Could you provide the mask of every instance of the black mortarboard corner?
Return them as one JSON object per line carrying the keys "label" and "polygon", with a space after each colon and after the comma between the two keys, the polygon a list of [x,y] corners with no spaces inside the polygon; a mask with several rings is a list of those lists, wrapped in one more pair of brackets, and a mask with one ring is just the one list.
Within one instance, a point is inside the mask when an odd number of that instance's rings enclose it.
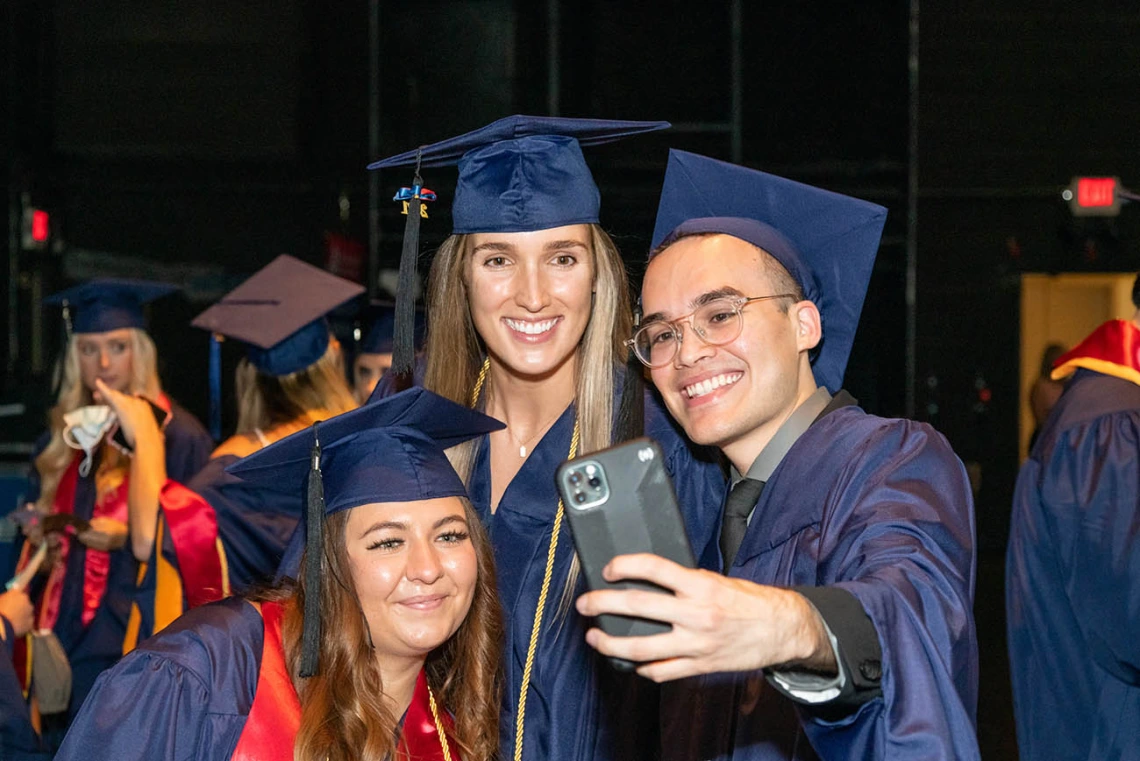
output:
{"label": "black mortarboard corner", "polygon": [[816,380],[835,394],[841,387],[888,210],[881,206],[748,168],[677,150],[671,149],[652,241],[653,252],[688,234],[723,233],[756,245],[777,260],[800,286],[806,299],[815,303],[821,314],[823,339],[812,366]]}
{"label": "black mortarboard corner", "polygon": [[[309,677],[319,672],[320,611],[320,556],[323,544],[323,519],[336,512],[367,504],[387,502],[409,502],[453,496],[468,496],[463,483],[452,467],[443,450],[505,426],[501,422],[418,387],[369,403],[289,436],[230,465],[226,471],[246,480],[274,490],[293,492],[306,491],[306,512],[286,551],[279,575],[294,577],[303,572],[306,590],[300,676]],[[305,568],[299,568],[304,547]]]}
{"label": "black mortarboard corner", "polygon": [[[529,232],[576,224],[590,224],[599,222],[600,195],[580,147],[612,142],[629,136],[668,128],[668,122],[624,121],[514,115],[462,135],[431,144],[370,164],[369,169],[416,166],[415,186],[404,190],[397,197],[421,195],[420,167],[459,165],[459,175],[452,212],[454,234],[485,232]],[[412,334],[412,289],[415,259],[409,252],[409,233],[415,232],[418,249],[418,199],[410,205],[397,297],[396,338],[392,370],[403,374],[399,377],[410,384],[413,361]]]}
{"label": "black mortarboard corner", "polygon": [[364,287],[287,255],[280,255],[193,320],[192,325],[210,331],[212,338],[210,362],[211,408],[211,432],[220,439],[220,407],[220,353],[217,348],[217,334],[241,341],[246,344],[247,358],[261,372],[275,376],[285,376],[309,367],[325,354],[329,343],[329,328],[324,318],[326,314],[364,291]]}

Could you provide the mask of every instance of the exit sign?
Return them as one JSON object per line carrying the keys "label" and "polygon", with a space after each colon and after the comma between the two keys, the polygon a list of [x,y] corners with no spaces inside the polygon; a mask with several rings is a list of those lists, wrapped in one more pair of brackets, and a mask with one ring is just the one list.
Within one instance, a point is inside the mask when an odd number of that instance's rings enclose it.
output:
{"label": "exit sign", "polygon": [[1121,189],[1118,177],[1074,177],[1069,187],[1062,195],[1069,203],[1073,216],[1099,216],[1110,217],[1119,215],[1121,203]]}

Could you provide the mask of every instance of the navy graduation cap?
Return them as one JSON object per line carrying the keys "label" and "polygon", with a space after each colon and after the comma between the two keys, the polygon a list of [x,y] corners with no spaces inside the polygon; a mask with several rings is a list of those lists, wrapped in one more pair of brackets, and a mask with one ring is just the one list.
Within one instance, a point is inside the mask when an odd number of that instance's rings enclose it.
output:
{"label": "navy graduation cap", "polygon": [[[307,491],[307,512],[286,553],[281,573],[292,577],[297,575],[302,545],[306,552],[305,580],[308,591],[318,590],[323,518],[342,510],[377,502],[408,502],[454,496],[468,496],[463,483],[444,454],[444,449],[506,426],[492,418],[418,387],[370,403],[286,437],[228,466],[228,473],[275,490]],[[306,595],[301,676],[317,674],[320,630],[319,594]]]}
{"label": "navy graduation cap", "polygon": [[835,394],[841,386],[888,211],[881,206],[748,168],[678,150],[671,149],[650,250],[655,251],[688,234],[724,233],[756,245],[783,265],[800,286],[806,297],[820,309],[824,337],[812,366],[817,381]]}
{"label": "navy graduation cap", "polygon": [[[325,354],[329,343],[329,329],[323,316],[341,304],[364,292],[364,287],[283,253],[193,320],[191,325],[246,343],[248,360],[261,372],[275,376],[286,376],[310,366]],[[211,342],[210,365],[211,409],[211,434],[220,439],[220,348],[216,339]]]}
{"label": "navy graduation cap", "polygon": [[485,127],[369,164],[369,170],[402,167],[434,167],[458,164],[459,176],[452,211],[453,233],[496,232],[525,232],[599,221],[600,196],[580,147],[607,143],[637,134],[668,128],[668,122],[624,121],[516,115],[500,119]]}
{"label": "navy graduation cap", "polygon": [[147,329],[143,309],[144,304],[177,291],[177,286],[165,283],[131,279],[97,278],[57,293],[45,299],[45,304],[62,305],[69,331],[73,333],[97,333],[126,328]]}
{"label": "navy graduation cap", "polygon": [[396,342],[391,371],[409,382],[413,362],[411,285],[414,281],[422,201],[435,199],[424,192],[419,168],[458,165],[459,175],[452,209],[453,233],[500,232],[527,232],[599,221],[600,195],[580,148],[669,127],[668,122],[621,121],[516,115],[500,119],[485,127],[369,164],[369,170],[410,166],[416,168],[413,187],[397,195],[397,200],[410,199],[397,295]]}
{"label": "navy graduation cap", "polygon": [[[395,306],[392,302],[373,301],[362,312],[362,321],[366,329],[357,347],[358,353],[375,354],[391,354],[394,348]],[[418,309],[415,314],[414,335],[414,344],[417,348],[422,342],[424,327],[423,314]]]}

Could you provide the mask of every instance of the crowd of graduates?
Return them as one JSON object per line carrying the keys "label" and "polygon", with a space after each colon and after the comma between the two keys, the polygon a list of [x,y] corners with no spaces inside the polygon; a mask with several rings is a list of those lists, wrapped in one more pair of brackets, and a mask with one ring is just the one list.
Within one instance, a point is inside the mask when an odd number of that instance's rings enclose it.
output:
{"label": "crowd of graduates", "polygon": [[[601,201],[582,148],[668,127],[667,123],[511,117],[470,133],[379,161],[372,168],[414,170],[400,283],[415,280],[422,167],[459,164],[452,233],[432,257],[422,342],[409,286],[403,287],[352,357],[329,330],[325,315],[361,295],[363,287],[283,254],[195,318],[193,325],[247,348],[234,376],[237,430],[221,443],[162,389],[143,308],[160,309],[168,286],[140,281],[92,280],[51,297],[69,321],[58,395],[32,462],[32,492],[17,514],[24,539],[15,584],[0,598],[5,654],[0,659],[0,758],[123,759],[733,759],[976,758],[978,656],[972,611],[976,563],[972,496],[964,468],[944,438],[926,424],[869,416],[841,386],[886,213],[873,204],[681,151],[671,151],[650,252],[642,291],[632,297],[621,254],[599,223]],[[698,568],[647,555],[620,556],[605,569],[608,580],[647,580],[669,592],[587,589],[553,477],[559,463],[644,434],[662,450]],[[664,621],[671,631],[647,637],[612,637],[592,623],[606,613]],[[613,668],[611,657],[635,663],[632,672]],[[1038,448],[1057,444],[1047,427]]]}

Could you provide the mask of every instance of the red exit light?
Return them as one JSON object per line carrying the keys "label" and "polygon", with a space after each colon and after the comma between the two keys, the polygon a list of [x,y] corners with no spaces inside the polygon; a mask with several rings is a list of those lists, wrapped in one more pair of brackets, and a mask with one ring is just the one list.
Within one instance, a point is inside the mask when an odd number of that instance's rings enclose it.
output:
{"label": "red exit light", "polygon": [[1077,198],[1078,204],[1083,207],[1111,207],[1115,201],[1117,180],[1111,177],[1105,178],[1082,177],[1078,179]]}
{"label": "red exit light", "polygon": [[49,214],[43,210],[35,209],[32,213],[31,238],[37,243],[43,243],[47,241],[49,237]]}
{"label": "red exit light", "polygon": [[1061,195],[1069,204],[1073,216],[1117,216],[1120,212],[1122,196],[1131,197],[1121,186],[1118,177],[1093,177],[1079,176],[1073,178],[1069,188]]}

